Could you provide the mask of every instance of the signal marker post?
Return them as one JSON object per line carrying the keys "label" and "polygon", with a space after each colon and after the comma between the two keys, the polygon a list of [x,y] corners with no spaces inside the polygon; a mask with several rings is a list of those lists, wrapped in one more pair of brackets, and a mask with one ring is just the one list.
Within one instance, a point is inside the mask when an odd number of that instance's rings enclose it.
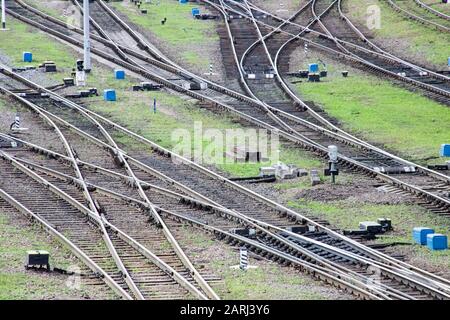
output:
{"label": "signal marker post", "polygon": [[255,269],[258,267],[249,265],[249,260],[247,248],[243,247],[241,247],[240,250],[240,255],[239,253],[240,260],[239,265],[232,266],[229,268],[234,269],[239,269],[245,271],[246,271],[249,269]]}
{"label": "signal marker post", "polygon": [[1,0],[1,7],[2,5],[1,12],[1,23],[2,25],[0,30],[3,31],[5,31],[10,30],[6,28],[6,13],[5,0]]}
{"label": "signal marker post", "polygon": [[209,72],[205,73],[204,74],[204,75],[208,75],[213,76],[211,75],[215,75],[217,74],[213,72],[213,65],[211,62],[209,65]]}

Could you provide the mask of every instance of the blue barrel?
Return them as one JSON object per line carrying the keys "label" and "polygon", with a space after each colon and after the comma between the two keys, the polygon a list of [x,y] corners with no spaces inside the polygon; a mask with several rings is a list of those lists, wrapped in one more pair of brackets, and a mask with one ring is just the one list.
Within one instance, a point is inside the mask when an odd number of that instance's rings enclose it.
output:
{"label": "blue barrel", "polygon": [[105,89],[104,92],[104,100],[107,101],[116,101],[116,93],[114,89]]}
{"label": "blue barrel", "polygon": [[23,52],[23,61],[26,62],[32,62],[32,53],[30,52]]}
{"label": "blue barrel", "polygon": [[118,79],[125,79],[125,71],[120,69],[115,69],[114,74],[115,72],[115,78]]}
{"label": "blue barrel", "polygon": [[179,0],[179,3],[184,4],[185,4],[189,1],[187,0]]}
{"label": "blue barrel", "polygon": [[314,64],[309,64],[309,72],[311,73],[315,73],[319,72],[319,65],[316,63],[312,63]]}
{"label": "blue barrel", "polygon": [[191,13],[192,11],[192,16],[196,17],[195,16],[200,14],[200,10],[197,8],[192,8]]}
{"label": "blue barrel", "polygon": [[434,230],[430,228],[418,227],[417,227],[413,229],[413,238],[414,242],[418,244],[423,245],[427,244],[427,235],[430,234],[434,234]]}
{"label": "blue barrel", "polygon": [[450,157],[450,144],[442,144],[440,150],[440,156],[443,157]]}

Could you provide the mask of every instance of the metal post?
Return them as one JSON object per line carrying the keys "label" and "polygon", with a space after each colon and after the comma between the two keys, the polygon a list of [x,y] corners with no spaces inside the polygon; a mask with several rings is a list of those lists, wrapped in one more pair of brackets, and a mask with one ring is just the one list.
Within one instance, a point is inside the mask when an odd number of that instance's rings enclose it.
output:
{"label": "metal post", "polygon": [[156,98],[154,98],[153,105],[153,112],[156,113]]}
{"label": "metal post", "polygon": [[2,9],[2,28],[3,30],[6,29],[6,15],[5,4],[5,0],[3,0],[1,1]]}
{"label": "metal post", "polygon": [[91,68],[90,45],[90,31],[89,16],[90,18],[89,9],[89,0],[84,0],[83,5],[83,18],[84,24],[83,28],[84,32],[84,69],[86,72],[90,72]]}

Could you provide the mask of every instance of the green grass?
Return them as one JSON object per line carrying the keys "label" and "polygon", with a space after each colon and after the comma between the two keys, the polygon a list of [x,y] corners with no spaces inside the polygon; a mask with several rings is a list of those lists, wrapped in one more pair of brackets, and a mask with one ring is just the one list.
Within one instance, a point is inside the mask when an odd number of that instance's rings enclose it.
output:
{"label": "green grass", "polygon": [[205,264],[205,256],[209,257],[207,262],[208,268],[211,268],[213,274],[220,276],[224,283],[212,284],[213,289],[218,293],[221,299],[280,299],[317,300],[328,299],[330,294],[336,294],[333,289],[327,292],[321,285],[310,278],[291,268],[282,267],[275,263],[257,261],[250,257],[250,265],[257,265],[258,269],[250,269],[245,272],[238,269],[232,269],[229,267],[239,264],[239,254],[238,250],[234,250],[228,246],[215,240],[211,240],[211,237],[201,232],[192,232],[192,228],[188,227],[184,227],[183,237],[178,239],[183,245],[189,247],[189,255],[194,262],[199,260]]}
{"label": "green grass", "polygon": [[[367,140],[384,146],[401,154],[409,159],[421,162],[422,159],[438,157],[440,144],[449,142],[450,118],[450,113],[448,108],[423,96],[393,85],[389,82],[361,72],[335,62],[329,62],[328,67],[328,77],[319,83],[304,82],[295,85],[301,96],[306,100],[312,100],[322,106],[327,113],[341,121],[345,129],[357,134]],[[341,77],[340,70],[349,70],[350,74],[348,78]],[[435,161],[442,161],[442,159],[435,159]]]}
{"label": "green grass", "polygon": [[[127,2],[121,2],[111,3],[111,6],[128,17],[133,23],[149,31],[162,42],[177,49],[177,54],[186,64],[200,67],[204,67],[210,63],[210,58],[206,55],[202,55],[201,47],[220,40],[215,32],[216,26],[216,22],[212,20],[201,20],[193,19],[191,12],[192,8],[199,7],[198,4],[179,4],[178,1],[168,0],[160,0],[157,4],[143,3],[141,8],[148,9],[148,14],[141,14],[137,7]],[[163,26],[160,21],[167,17],[167,22]],[[199,8],[203,11],[203,7]]]}
{"label": "green grass", "polygon": [[445,14],[450,15],[450,7],[449,5],[436,0],[422,0],[422,2],[439,11]]}
{"label": "green grass", "polygon": [[417,22],[411,21],[407,19],[401,14],[396,12],[383,0],[349,0],[344,2],[346,8],[351,8],[353,11],[346,10],[347,16],[352,20],[359,21],[362,25],[366,26],[366,10],[369,5],[378,5],[381,9],[381,29],[374,31],[375,36],[393,40],[394,39],[400,39],[408,44],[405,48],[405,54],[411,53],[419,55],[429,62],[442,69],[446,67],[449,53],[448,49],[450,41],[450,34],[436,30],[431,27],[427,27]]}
{"label": "green grass", "polygon": [[[222,155],[225,150],[226,133],[228,129],[243,129],[226,116],[218,116],[208,111],[198,109],[192,101],[188,101],[176,96],[170,95],[164,92],[132,92],[121,89],[118,93],[119,99],[118,103],[105,102],[99,98],[91,99],[90,108],[107,116],[114,121],[121,123],[137,133],[175,152],[183,154],[182,150],[189,151],[185,156],[194,156],[196,151],[202,148],[205,153],[208,147],[216,144],[205,137],[200,137],[201,143],[197,145],[194,132],[194,123],[200,123],[204,131],[211,129],[218,130],[224,137],[223,141],[224,148],[220,149],[220,144],[217,144],[218,155],[217,162],[207,164],[216,164],[218,168],[235,176],[246,176],[258,174],[259,168],[264,165],[271,165],[275,160],[264,163],[230,163]],[[303,168],[319,167],[321,162],[313,158],[305,152],[295,149],[281,148],[280,155],[281,161],[294,164]],[[132,140],[125,136],[117,135],[118,141],[127,145],[132,145]],[[181,140],[177,140],[178,135],[172,135],[180,130],[186,133]],[[157,98],[157,112],[153,112],[153,98]]]}
{"label": "green grass", "polygon": [[36,226],[22,224],[18,225],[17,217],[13,218],[0,212],[0,300],[23,299],[43,299],[69,297],[86,297],[95,295],[96,289],[82,285],[81,291],[73,290],[65,285],[66,277],[26,271],[23,266],[27,250],[47,250],[50,254],[50,264],[55,267],[66,268],[70,265],[80,265],[80,262],[76,261],[69,257],[69,252],[58,244],[49,240],[45,235],[44,231]]}
{"label": "green grass", "polygon": [[[56,2],[53,0],[23,0],[21,1],[49,15],[59,19],[64,20],[65,19],[59,11],[54,8],[51,7],[47,4],[50,2]],[[58,1],[61,3],[65,2],[67,6],[65,7],[73,6],[73,3],[70,1]]]}
{"label": "green grass", "polygon": [[[209,21],[207,22],[194,19],[191,14],[191,9],[199,6],[196,4],[179,4],[178,1],[168,0],[161,0],[158,4],[144,3],[141,6],[142,9],[148,9],[148,15],[140,14],[137,7],[127,2],[119,2],[110,4],[119,11],[124,13],[136,24],[146,28],[163,40],[173,45],[182,44],[190,44],[195,43],[200,44],[219,39],[212,29],[213,22]],[[163,26],[160,21],[166,17],[167,21]]]}
{"label": "green grass", "polygon": [[[299,209],[304,212],[308,212],[318,217],[326,219],[334,226],[344,229],[359,229],[359,221],[374,221],[378,218],[386,217],[392,220],[394,231],[381,235],[377,242],[384,243],[401,242],[412,243],[412,238],[411,233],[413,228],[421,226],[433,228],[438,233],[449,234],[450,226],[448,219],[429,212],[421,207],[402,204],[397,205],[358,203],[348,200],[332,201],[327,203],[316,201],[308,201],[300,199],[291,201],[287,204],[295,209]],[[412,245],[410,249],[414,259],[421,258],[436,266],[450,268],[450,250],[440,251],[432,251],[424,247],[417,245]]]}
{"label": "green grass", "polygon": [[[10,31],[0,33],[1,52],[9,57],[11,62],[15,66],[37,66],[47,60],[51,60],[55,62],[59,70],[69,72],[75,63],[75,59],[73,55],[68,53],[68,48],[62,44],[52,40],[46,35],[27,25],[16,20],[10,19],[9,24]],[[29,51],[33,53],[33,62],[27,63],[22,61],[22,55],[23,51]]]}

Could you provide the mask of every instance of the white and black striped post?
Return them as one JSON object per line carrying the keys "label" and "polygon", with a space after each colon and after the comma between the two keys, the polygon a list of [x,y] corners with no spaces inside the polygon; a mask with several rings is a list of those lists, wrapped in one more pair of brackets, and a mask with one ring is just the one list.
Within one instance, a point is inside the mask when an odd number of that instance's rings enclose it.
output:
{"label": "white and black striped post", "polygon": [[6,28],[6,13],[5,4],[5,0],[3,0],[1,1],[2,11],[2,30],[5,30]]}
{"label": "white and black striped post", "polygon": [[240,250],[240,266],[239,264],[240,269],[246,271],[248,268],[248,252],[246,248],[245,247],[241,247]]}
{"label": "white and black striped post", "polygon": [[20,129],[20,118],[19,114],[16,114],[14,123],[14,127],[18,129],[19,127]]}
{"label": "white and black striped post", "polygon": [[211,76],[213,73],[213,65],[210,63],[209,68],[209,72]]}
{"label": "white and black striped post", "polygon": [[304,47],[304,52],[306,56],[308,53],[308,43],[305,42]]}
{"label": "white and black striped post", "polygon": [[10,130],[16,130],[20,129],[20,117],[18,113],[15,116],[14,122],[10,125]]}

